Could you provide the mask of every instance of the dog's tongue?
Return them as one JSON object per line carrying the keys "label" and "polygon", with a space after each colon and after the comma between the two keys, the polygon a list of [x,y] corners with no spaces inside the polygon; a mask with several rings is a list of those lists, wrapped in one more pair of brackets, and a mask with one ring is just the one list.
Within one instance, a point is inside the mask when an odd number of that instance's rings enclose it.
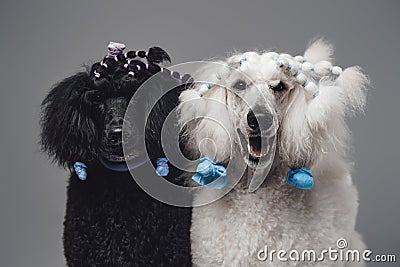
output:
{"label": "dog's tongue", "polygon": [[277,137],[273,136],[272,137],[265,139],[266,144],[263,144],[263,147],[266,147],[268,151],[262,157],[263,162],[262,166],[257,166],[255,170],[249,185],[248,191],[252,193],[253,192],[254,192],[262,185],[271,169],[274,158],[276,147],[276,138]]}

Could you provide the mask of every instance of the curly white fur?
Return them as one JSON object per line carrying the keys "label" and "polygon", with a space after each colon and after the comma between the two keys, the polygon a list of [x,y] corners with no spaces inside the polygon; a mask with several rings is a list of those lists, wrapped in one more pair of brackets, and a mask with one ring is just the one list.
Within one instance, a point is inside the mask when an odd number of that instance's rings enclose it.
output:
{"label": "curly white fur", "polygon": [[[365,91],[368,85],[368,80],[359,67],[350,67],[344,70],[339,77],[326,76],[322,77],[312,73],[306,76],[315,83],[320,93],[314,100],[307,97],[307,90],[295,79],[280,69],[269,53],[246,52],[244,61],[243,54],[235,55],[210,67],[200,70],[195,79],[209,82],[213,88],[205,88],[201,82],[182,93],[180,99],[180,123],[185,124],[192,154],[198,154],[198,145],[205,137],[212,140],[219,146],[216,152],[210,148],[210,154],[215,155],[214,160],[225,164],[229,162],[230,149],[240,149],[240,144],[229,138],[236,135],[236,129],[246,116],[250,109],[269,106],[267,110],[277,119],[279,126],[277,134],[277,147],[274,163],[265,183],[254,193],[249,193],[241,182],[223,198],[213,203],[193,209],[191,234],[193,263],[197,266],[256,266],[260,265],[279,266],[332,266],[333,262],[327,261],[317,263],[279,262],[262,262],[257,259],[257,251],[266,245],[275,250],[312,249],[318,251],[334,246],[337,238],[347,238],[352,249],[363,249],[364,245],[359,236],[354,230],[358,204],[358,193],[351,180],[351,164],[346,156],[349,139],[349,135],[344,116],[350,112],[363,109],[365,102]],[[285,176],[290,167],[306,167],[312,170],[316,184],[312,190],[300,190],[286,183]],[[317,40],[309,46],[304,55],[308,62],[331,61],[333,49],[331,45],[322,40]],[[281,80],[287,88],[284,92],[275,92],[268,88]],[[239,79],[248,82],[247,90],[235,91],[233,86]],[[253,167],[249,165],[247,175],[251,176]],[[236,72],[226,67],[227,64],[241,72]],[[194,106],[190,99],[198,100]],[[346,265],[338,261],[335,266]],[[201,152],[207,156],[207,148]],[[214,117],[216,121],[203,118]]]}

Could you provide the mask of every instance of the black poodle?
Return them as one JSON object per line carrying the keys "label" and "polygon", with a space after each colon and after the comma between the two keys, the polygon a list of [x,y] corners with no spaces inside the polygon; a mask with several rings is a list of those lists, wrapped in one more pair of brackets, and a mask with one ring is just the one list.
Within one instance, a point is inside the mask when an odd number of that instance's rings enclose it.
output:
{"label": "black poodle", "polygon": [[[52,89],[42,103],[41,133],[41,146],[58,163],[71,171],[67,193],[67,204],[63,238],[67,266],[191,266],[190,245],[190,237],[191,209],[174,207],[158,201],[147,194],[141,189],[132,177],[125,161],[143,158],[140,151],[134,155],[124,155],[122,147],[122,126],[128,103],[138,87],[155,74],[160,72],[163,82],[176,88],[164,96],[151,111],[146,127],[146,146],[149,157],[154,166],[157,167],[157,159],[165,157],[160,143],[160,130],[163,122],[167,115],[178,103],[178,96],[190,79],[188,75],[183,76],[158,66],[164,61],[170,61],[168,54],[160,48],[154,47],[147,51],[133,51],[123,54],[124,45],[110,42],[108,55],[100,62],[94,64],[86,70],[63,80]],[[169,166],[169,174],[165,178],[179,185],[180,171],[173,166]],[[124,132],[128,138],[135,138],[135,126],[131,131]],[[138,159],[137,168],[141,165]]]}

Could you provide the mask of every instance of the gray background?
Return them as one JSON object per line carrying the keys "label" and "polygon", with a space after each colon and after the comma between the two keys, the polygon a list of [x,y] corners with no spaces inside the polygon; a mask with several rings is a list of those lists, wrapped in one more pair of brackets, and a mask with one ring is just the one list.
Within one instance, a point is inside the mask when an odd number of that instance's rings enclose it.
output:
{"label": "gray background", "polygon": [[37,146],[38,134],[39,105],[52,84],[79,70],[81,65],[102,58],[109,40],[123,41],[132,49],[143,49],[155,44],[167,49],[175,63],[221,56],[234,49],[247,50],[277,47],[281,50],[296,54],[302,52],[309,40],[319,34],[332,41],[336,48],[336,62],[343,66],[358,64],[362,66],[373,82],[374,87],[369,93],[366,114],[348,121],[354,136],[354,156],[355,162],[354,179],[360,191],[360,206],[357,229],[362,232],[370,249],[377,253],[396,253],[399,259],[400,236],[399,193],[400,184],[399,169],[399,110],[400,89],[396,81],[400,77],[399,66],[399,20],[400,3],[396,1],[264,1],[200,1],[189,3],[185,0],[138,3],[131,1],[2,1],[0,10],[1,16],[1,98],[0,112],[1,122],[1,191],[0,252],[1,266],[64,266],[61,241],[62,225],[66,199],[65,189],[67,173],[48,162]]}

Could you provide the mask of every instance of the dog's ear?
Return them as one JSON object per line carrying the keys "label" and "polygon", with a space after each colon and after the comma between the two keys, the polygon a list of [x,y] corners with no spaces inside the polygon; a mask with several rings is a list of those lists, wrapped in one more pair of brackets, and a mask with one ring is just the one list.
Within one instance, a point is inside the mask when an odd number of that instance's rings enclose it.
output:
{"label": "dog's ear", "polygon": [[304,54],[304,56],[308,62],[316,62],[324,60],[327,61],[331,62],[334,49],[332,44],[328,43],[327,41],[322,38],[317,38],[319,39],[315,39],[311,40]]}
{"label": "dog's ear", "polygon": [[50,157],[64,167],[71,167],[75,161],[82,161],[86,162],[91,160],[94,153],[96,153],[96,143],[97,133],[95,125],[90,115],[91,112],[85,104],[86,92],[93,87],[93,83],[87,72],[82,72],[65,79],[53,87],[42,103],[41,126],[41,145],[43,150],[47,152]]}
{"label": "dog's ear", "polygon": [[[344,69],[341,74],[335,77],[323,77],[316,82],[319,90],[315,98],[309,99],[305,98],[304,88],[300,87],[293,95],[291,108],[286,113],[282,127],[281,146],[281,154],[289,165],[294,165],[311,167],[319,156],[326,155],[334,153],[343,156],[347,151],[349,136],[348,129],[345,122],[345,116],[364,109],[366,98],[366,92],[369,86],[369,80],[358,65]],[[326,60],[330,58],[332,54],[331,46],[320,40],[310,46],[306,53],[307,61],[314,63],[318,60]]]}
{"label": "dog's ear", "polygon": [[198,91],[202,84],[196,84],[190,89],[183,92],[180,96],[180,103],[178,108],[179,116],[179,123],[181,127],[185,127],[185,132],[184,136],[187,143],[187,147],[194,154],[200,155],[200,147],[204,156],[211,158],[215,161],[222,163],[228,161],[231,154],[231,144],[235,141],[231,139],[234,135],[234,128],[226,101],[227,96],[225,91],[215,86],[212,91],[206,97],[198,97]]}

